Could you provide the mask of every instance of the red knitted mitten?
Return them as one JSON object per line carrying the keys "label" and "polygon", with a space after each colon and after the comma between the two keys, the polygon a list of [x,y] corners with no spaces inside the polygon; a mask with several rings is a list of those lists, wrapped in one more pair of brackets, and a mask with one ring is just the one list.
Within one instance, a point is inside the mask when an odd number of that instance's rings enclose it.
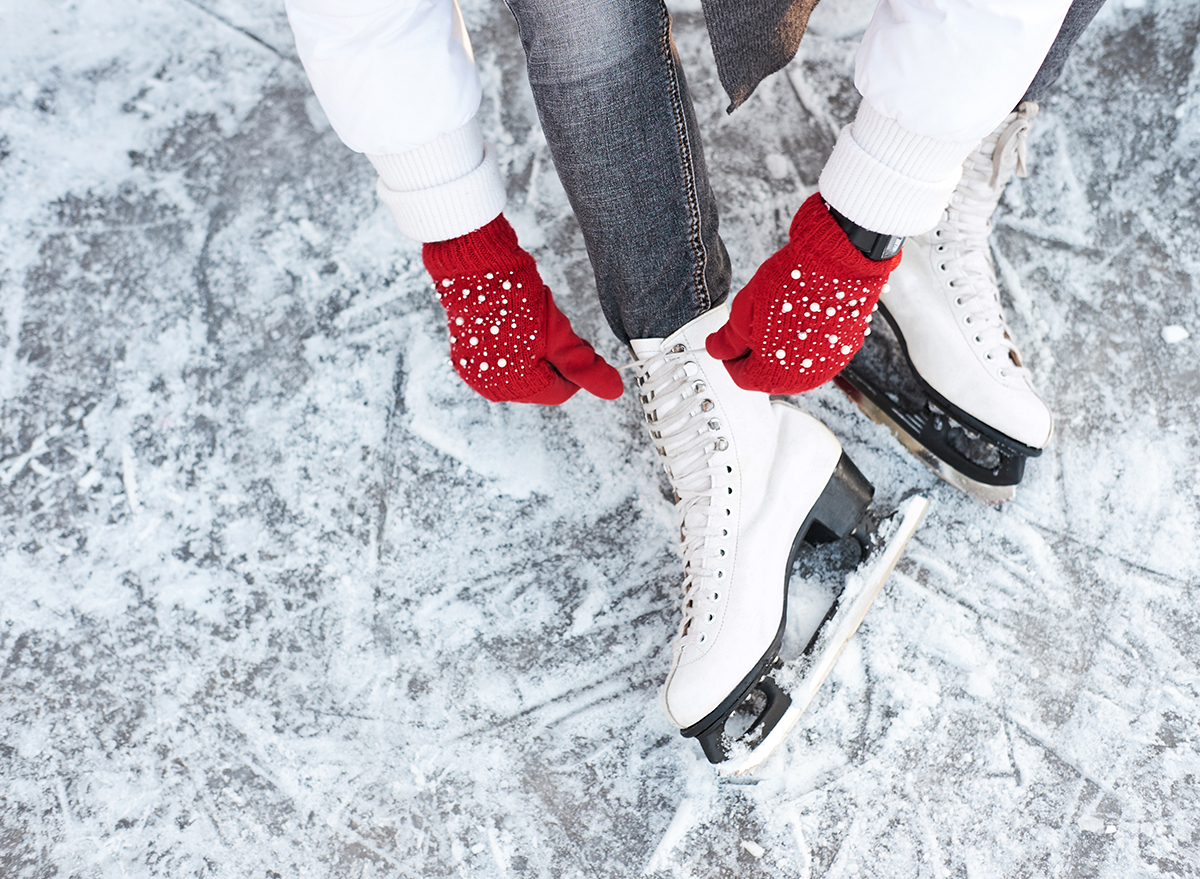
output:
{"label": "red knitted mitten", "polygon": [[900,261],[900,255],[881,261],[868,260],[848,239],[818,194],[814,194],[799,208],[791,224],[788,243],[766,261],[735,298],[726,324],[707,338],[707,352],[722,361],[739,387],[776,394],[795,394],[815,388],[836,375],[861,347],[884,283]]}
{"label": "red knitted mitten", "polygon": [[515,233],[502,214],[487,225],[462,237],[423,245],[423,259],[448,318],[452,365],[463,380],[473,389],[492,402],[507,401],[556,405],[566,401],[581,387],[602,398],[615,399],[624,392],[621,375],[572,330],[569,320],[559,311],[538,272],[533,258],[518,245]]}

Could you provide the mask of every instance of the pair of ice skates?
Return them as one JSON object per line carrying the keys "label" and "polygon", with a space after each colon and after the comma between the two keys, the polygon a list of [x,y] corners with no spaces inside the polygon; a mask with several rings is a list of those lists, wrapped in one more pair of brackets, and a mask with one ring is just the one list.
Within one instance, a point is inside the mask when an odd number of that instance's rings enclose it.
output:
{"label": "pair of ice skates", "polygon": [[[667,717],[687,736],[698,738],[708,759],[733,775],[750,771],[767,757],[799,719],[868,609],[925,512],[926,500],[913,497],[887,521],[876,521],[869,510],[873,490],[825,425],[788,403],[737,387],[721,363],[705,353],[705,339],[725,322],[726,310],[720,307],[697,318],[667,338],[633,340],[638,389],[651,435],[676,494],[685,571],[683,616],[662,698]],[[1010,176],[1023,170],[1024,140],[1037,105],[1022,105],[965,162],[964,177],[938,227],[905,243],[905,255],[879,302],[887,331],[875,333],[838,381],[870,415],[889,424],[906,445],[951,482],[991,501],[1010,497],[1026,457],[1038,454],[1049,438],[1053,421],[1015,350],[1002,313],[987,241],[992,213]],[[778,658],[785,627],[788,577],[802,543],[851,538],[861,543],[865,561],[848,581],[802,656],[785,668]]]}

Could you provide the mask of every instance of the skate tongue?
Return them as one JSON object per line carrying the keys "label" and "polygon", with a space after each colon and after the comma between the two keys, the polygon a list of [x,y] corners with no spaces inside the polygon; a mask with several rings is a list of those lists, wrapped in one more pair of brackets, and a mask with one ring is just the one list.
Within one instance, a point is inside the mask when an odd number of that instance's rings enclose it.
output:
{"label": "skate tongue", "polygon": [[690,349],[702,350],[708,336],[726,323],[729,313],[729,303],[720,304],[701,314],[665,338],[643,338],[631,339],[630,346],[637,360],[646,360],[680,344]]}
{"label": "skate tongue", "polygon": [[634,355],[639,360],[645,360],[660,352],[664,339],[659,339],[652,338],[648,339],[634,339],[629,342]]}

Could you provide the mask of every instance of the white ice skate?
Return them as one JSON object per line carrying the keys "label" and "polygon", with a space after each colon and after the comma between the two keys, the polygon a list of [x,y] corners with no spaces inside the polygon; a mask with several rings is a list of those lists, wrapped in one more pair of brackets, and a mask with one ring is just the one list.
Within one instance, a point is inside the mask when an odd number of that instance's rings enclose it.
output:
{"label": "white ice skate", "polygon": [[[727,320],[726,307],[706,312],[666,339],[633,340],[639,393],[651,434],[677,497],[684,568],[683,616],[662,698],[667,717],[688,737],[698,737],[710,762],[725,762],[733,750],[755,750],[759,762],[767,754],[756,747],[769,741],[772,750],[783,735],[771,736],[785,713],[799,706],[768,677],[776,665],[786,618],[787,584],[793,562],[803,539],[840,539],[852,535],[865,517],[874,490],[845,456],[836,438],[822,423],[793,406],[736,386],[721,363],[704,352],[705,339]],[[737,747],[726,732],[725,722],[757,691],[761,705]],[[872,583],[872,599],[882,579]]]}
{"label": "white ice skate", "polygon": [[905,240],[903,258],[880,299],[880,312],[887,321],[875,321],[875,332],[838,383],[873,417],[889,425],[906,446],[947,480],[985,500],[995,502],[1011,499],[1022,476],[1026,457],[1038,456],[1051,437],[1053,421],[1048,406],[1035,390],[1030,372],[1022,363],[1001,308],[996,275],[988,243],[994,211],[1012,174],[1025,175],[1025,141],[1038,105],[1026,101],[965,160],[963,177],[938,225],[930,232]]}

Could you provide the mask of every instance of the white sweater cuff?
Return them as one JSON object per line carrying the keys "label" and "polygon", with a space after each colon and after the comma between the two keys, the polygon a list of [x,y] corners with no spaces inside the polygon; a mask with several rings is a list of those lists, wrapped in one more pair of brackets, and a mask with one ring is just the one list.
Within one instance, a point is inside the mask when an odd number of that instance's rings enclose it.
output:
{"label": "white sweater cuff", "polygon": [[494,155],[483,141],[478,122],[473,119],[465,125],[416,150],[390,155],[367,155],[380,175],[377,187],[378,196],[391,210],[401,233],[419,242],[443,241],[461,236],[484,226],[502,212],[506,202],[506,190]]}
{"label": "white sweater cuff", "polygon": [[853,123],[842,130],[833,151],[820,176],[818,186],[823,198],[841,213],[864,228],[884,234],[909,236],[924,232],[936,225],[962,173],[962,163],[978,143],[943,141],[909,131],[894,120],[881,114],[864,99]]}

